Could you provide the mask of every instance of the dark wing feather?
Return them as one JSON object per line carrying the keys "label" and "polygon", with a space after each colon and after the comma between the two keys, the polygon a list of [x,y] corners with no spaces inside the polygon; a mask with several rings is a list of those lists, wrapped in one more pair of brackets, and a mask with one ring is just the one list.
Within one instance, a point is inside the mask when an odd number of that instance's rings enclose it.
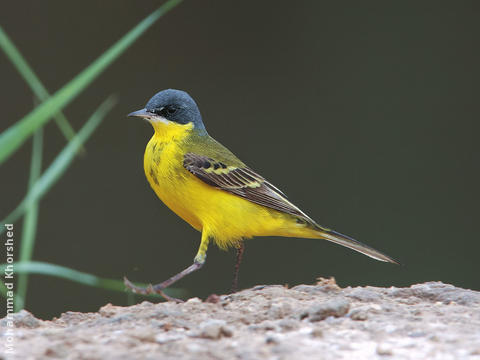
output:
{"label": "dark wing feather", "polygon": [[317,224],[297,207],[288,201],[283,193],[256,173],[237,160],[237,165],[229,165],[226,163],[235,164],[224,157],[219,161],[207,156],[203,156],[190,152],[185,155],[183,164],[186,169],[198,178],[209,185],[238,196],[257,204],[294,216],[298,221],[307,225],[321,232],[322,239],[323,238],[355,250],[378,260],[397,263],[395,260],[384,254],[345,235],[323,227]]}
{"label": "dark wing feather", "polygon": [[257,204],[282,212],[292,215],[312,225],[316,223],[311,219],[297,207],[288,201],[282,192],[248,167],[244,167],[230,166],[209,157],[192,153],[187,153],[184,157],[183,165],[188,171],[207,184],[243,198]]}

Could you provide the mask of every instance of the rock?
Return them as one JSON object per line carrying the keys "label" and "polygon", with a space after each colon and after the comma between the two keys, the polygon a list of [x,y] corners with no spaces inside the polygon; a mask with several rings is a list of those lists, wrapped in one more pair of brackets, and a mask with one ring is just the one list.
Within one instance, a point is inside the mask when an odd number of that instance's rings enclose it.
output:
{"label": "rock", "polygon": [[1,327],[6,327],[8,321],[13,321],[13,326],[17,328],[36,328],[41,325],[41,321],[37,319],[29,312],[25,310],[21,310],[20,312],[16,313],[10,315],[10,318],[4,317],[0,322]]}
{"label": "rock", "polygon": [[314,294],[337,292],[340,292],[341,288],[337,285],[334,278],[325,279],[321,277],[317,279],[317,285],[297,285],[291,289],[294,290]]}
{"label": "rock", "polygon": [[348,313],[350,306],[350,304],[348,300],[342,297],[337,297],[324,303],[316,304],[311,307],[305,312],[301,313],[301,318],[307,317],[311,322],[320,321],[325,319],[330,316],[340,317]]}
{"label": "rock", "polygon": [[311,332],[310,334],[312,337],[319,338],[323,337],[324,334],[323,333],[322,329],[318,328],[314,328]]}
{"label": "rock", "polygon": [[356,309],[350,312],[350,315],[349,315],[352,320],[359,321],[364,321],[368,319],[368,317],[367,313],[364,309],[358,308],[360,309]]}
{"label": "rock", "polygon": [[376,349],[376,353],[379,355],[384,356],[389,356],[393,355],[393,353],[392,348],[385,344],[378,344]]}
{"label": "rock", "polygon": [[433,302],[440,302],[446,304],[452,303],[453,302],[462,305],[472,306],[473,305],[480,305],[480,294],[479,292],[466,289],[457,288],[452,285],[446,284],[439,282],[428,282],[426,283],[414,285],[409,288],[391,288],[388,292],[390,296],[408,298],[415,297],[417,301],[420,300],[427,300]]}
{"label": "rock", "polygon": [[195,336],[203,338],[212,339],[218,339],[223,336],[227,337],[231,337],[233,333],[232,329],[227,326],[225,320],[219,320],[211,319],[213,320],[208,320],[200,324],[199,331]]}
{"label": "rock", "polygon": [[278,324],[282,330],[287,331],[291,331],[297,329],[299,326],[298,322],[293,319],[287,318],[279,321]]}
{"label": "rock", "polygon": [[340,289],[333,279],[321,279],[317,285],[300,285],[290,289],[283,286],[259,286],[229,295],[219,295],[212,304],[195,298],[180,304],[143,302],[137,305],[124,307],[107,304],[95,313],[66,312],[60,318],[49,321],[39,320],[25,310],[11,316],[15,323],[13,334],[6,318],[0,320],[0,347],[5,348],[6,342],[12,339],[18,359],[42,359],[57,358],[102,360],[171,359],[182,360],[239,359],[243,360],[284,359],[307,360],[320,358],[325,360],[342,359],[474,359],[480,357],[480,293],[437,282],[419,284],[406,288],[387,288],[361,287]]}
{"label": "rock", "polygon": [[381,294],[377,292],[364,288],[355,288],[347,295],[346,296],[353,299],[366,302],[373,302],[377,301],[381,298]]}
{"label": "rock", "polygon": [[282,319],[291,315],[293,311],[291,305],[287,302],[284,300],[279,300],[278,302],[271,305],[270,308],[267,313],[267,316],[272,319]]}

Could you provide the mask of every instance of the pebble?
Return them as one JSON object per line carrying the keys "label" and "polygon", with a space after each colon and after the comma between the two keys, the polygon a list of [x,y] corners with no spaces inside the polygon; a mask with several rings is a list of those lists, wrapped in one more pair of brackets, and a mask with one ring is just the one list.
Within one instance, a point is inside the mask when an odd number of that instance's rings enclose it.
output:
{"label": "pebble", "polygon": [[222,336],[227,337],[232,337],[233,333],[232,329],[228,326],[224,320],[211,319],[212,320],[207,320],[201,323],[199,327],[199,331],[196,335],[196,337],[211,339],[218,339],[222,337]]}
{"label": "pebble", "polygon": [[307,317],[311,322],[320,321],[325,319],[330,316],[337,317],[343,316],[348,313],[350,306],[350,302],[346,299],[342,297],[337,297],[322,303],[311,306],[307,311],[303,313],[302,318]]}

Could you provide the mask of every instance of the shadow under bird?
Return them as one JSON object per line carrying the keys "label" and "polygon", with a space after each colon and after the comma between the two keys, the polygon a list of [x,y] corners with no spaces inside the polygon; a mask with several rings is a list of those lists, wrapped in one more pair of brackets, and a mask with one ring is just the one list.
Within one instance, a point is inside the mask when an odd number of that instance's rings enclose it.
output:
{"label": "shadow under bird", "polygon": [[154,134],[146,146],[144,157],[144,170],[148,181],[156,194],[169,208],[201,233],[201,240],[199,248],[192,265],[162,283],[144,288],[136,286],[125,278],[125,285],[138,294],[158,293],[171,300],[176,300],[164,294],[162,290],[194,271],[200,269],[205,262],[208,245],[213,242],[222,249],[233,247],[237,248],[237,259],[232,290],[237,289],[238,271],[244,248],[243,240],[257,236],[277,236],[324,239],[350,248],[377,260],[398,264],[394,259],[350,237],[320,225],[289,201],[280,190],[237,158],[233,153],[210,136],[205,129],[199,109],[194,100],[184,91],[169,89],[158,93],[151,98],[143,109],[131,113],[128,115],[147,119],[154,128]]}

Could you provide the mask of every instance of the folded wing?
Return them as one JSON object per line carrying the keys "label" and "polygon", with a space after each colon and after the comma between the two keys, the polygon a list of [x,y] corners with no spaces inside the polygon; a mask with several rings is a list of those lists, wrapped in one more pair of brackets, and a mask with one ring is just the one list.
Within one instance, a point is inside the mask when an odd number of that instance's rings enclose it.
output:
{"label": "folded wing", "polygon": [[239,196],[252,202],[272,209],[292,215],[313,225],[316,223],[297,207],[287,200],[285,195],[277,188],[251,169],[247,167],[241,167],[233,166],[206,156],[193,153],[187,153],[184,157],[183,166],[191,173],[209,185],[218,188],[235,195]]}

